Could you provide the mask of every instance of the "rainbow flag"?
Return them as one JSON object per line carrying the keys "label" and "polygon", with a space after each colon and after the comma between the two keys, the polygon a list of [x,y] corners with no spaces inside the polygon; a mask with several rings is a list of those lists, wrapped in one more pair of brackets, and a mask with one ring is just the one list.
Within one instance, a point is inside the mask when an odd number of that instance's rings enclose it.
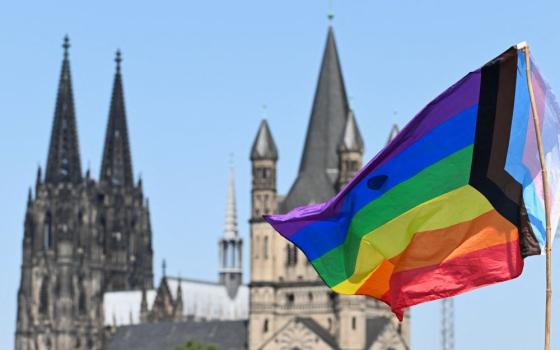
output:
{"label": "rainbow flag", "polygon": [[[279,232],[303,251],[325,283],[334,291],[343,294],[367,295],[385,301],[400,319],[405,308],[427,301],[448,297],[483,286],[515,278],[522,273],[524,257],[541,253],[546,242],[542,177],[536,144],[526,72],[526,53],[521,44],[511,48],[476,71],[471,72],[431,102],[334,197],[324,203],[297,208],[286,214],[265,216],[266,220]],[[551,91],[531,60],[531,73],[549,175],[552,233],[557,233],[560,201],[555,198],[560,187],[560,113]]]}

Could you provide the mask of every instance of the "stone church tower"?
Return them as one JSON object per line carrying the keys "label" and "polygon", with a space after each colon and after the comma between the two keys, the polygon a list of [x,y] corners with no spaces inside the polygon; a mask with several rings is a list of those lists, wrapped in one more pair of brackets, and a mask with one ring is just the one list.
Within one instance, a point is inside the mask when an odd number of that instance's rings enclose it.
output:
{"label": "stone church tower", "polygon": [[345,185],[361,167],[364,145],[354,114],[349,106],[334,36],[333,28],[329,26],[326,44],[298,175],[286,196],[278,196],[276,186],[278,152],[267,121],[262,121],[252,148],[250,157],[252,164],[251,254],[249,337],[249,349],[347,349],[400,350],[409,348],[409,318],[400,324],[385,305],[375,300],[361,296],[345,296],[332,293],[320,279],[312,266],[298,249],[278,234],[262,219],[262,215],[279,212],[285,213],[299,206],[326,201]]}
{"label": "stone church tower", "polygon": [[120,69],[121,55],[117,53],[117,70],[115,78],[99,184],[90,177],[89,171],[82,175],[68,51],[70,41],[65,37],[63,62],[58,90],[45,176],[38,170],[34,197],[30,188],[25,216],[20,287],[18,291],[18,304],[16,334],[16,350],[30,350],[101,349],[103,345],[103,293],[108,290],[152,288],[152,255],[149,211],[144,202],[141,184],[134,185],[133,180]]}

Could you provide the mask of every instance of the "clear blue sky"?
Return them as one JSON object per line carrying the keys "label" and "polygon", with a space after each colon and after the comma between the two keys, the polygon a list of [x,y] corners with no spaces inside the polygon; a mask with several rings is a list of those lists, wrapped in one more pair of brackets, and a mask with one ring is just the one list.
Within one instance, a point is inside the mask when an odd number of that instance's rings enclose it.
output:
{"label": "clear blue sky", "polygon": [[[113,56],[116,48],[122,48],[125,91],[135,174],[142,173],[151,205],[155,256],[154,269],[159,280],[161,258],[167,258],[169,273],[205,279],[217,278],[217,242],[222,230],[229,153],[235,153],[240,228],[247,251],[250,177],[249,150],[262,113],[261,105],[268,104],[268,118],[279,149],[279,192],[286,193],[297,170],[327,30],[327,0],[241,1],[11,1],[0,4],[0,231],[4,242],[0,246],[0,299],[4,302],[0,316],[0,349],[13,349],[22,234],[27,188],[34,183],[37,164],[45,164],[62,53],[61,46],[63,34],[71,35],[71,60],[83,169],[90,164],[93,174],[98,174],[114,68]],[[526,39],[550,84],[560,89],[559,2],[548,1],[379,1],[335,1],[334,25],[346,83],[366,144],[366,159],[371,157],[383,146],[392,123],[405,124],[418,110],[449,85],[515,43]],[[544,301],[544,258],[534,257],[527,260],[524,274],[517,280],[456,297],[456,349],[538,349],[542,346]],[[440,345],[440,303],[435,302],[413,308],[413,349],[438,349]],[[556,253],[553,338],[560,336],[560,255]]]}

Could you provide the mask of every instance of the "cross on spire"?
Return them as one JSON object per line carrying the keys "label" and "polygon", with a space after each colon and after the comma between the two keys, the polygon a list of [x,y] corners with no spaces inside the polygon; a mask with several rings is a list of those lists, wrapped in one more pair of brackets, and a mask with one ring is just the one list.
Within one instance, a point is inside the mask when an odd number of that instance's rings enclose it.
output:
{"label": "cross on spire", "polygon": [[332,22],[333,18],[334,20],[335,13],[334,15],[333,4],[333,0],[329,0],[329,10],[327,15],[329,22]]}
{"label": "cross on spire", "polygon": [[120,72],[121,65],[122,59],[122,57],[120,49],[117,49],[115,59],[117,72]]}
{"label": "cross on spire", "polygon": [[162,264],[162,276],[165,277],[166,277],[166,261],[167,260],[163,259]]}
{"label": "cross on spire", "polygon": [[63,47],[64,51],[64,59],[66,59],[68,58],[68,54],[70,46],[69,36],[67,35],[65,35],[62,47]]}

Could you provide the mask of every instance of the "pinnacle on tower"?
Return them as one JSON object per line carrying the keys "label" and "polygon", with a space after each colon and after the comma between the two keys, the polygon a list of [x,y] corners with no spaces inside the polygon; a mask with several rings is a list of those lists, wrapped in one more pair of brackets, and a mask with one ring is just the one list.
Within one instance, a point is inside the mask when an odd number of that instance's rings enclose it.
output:
{"label": "pinnacle on tower", "polygon": [[32,190],[30,186],[28,190],[27,204],[28,208],[31,204],[32,202]]}
{"label": "pinnacle on tower", "polygon": [[224,230],[223,239],[228,240],[236,239],[239,237],[238,232],[236,212],[236,200],[235,196],[234,175],[233,168],[232,168],[229,175],[227,191],[227,199]]}
{"label": "pinnacle on tower", "polygon": [[397,136],[400,131],[398,126],[395,124],[394,123],[389,134],[388,141],[387,139],[387,144],[388,144]]}
{"label": "pinnacle on tower", "polygon": [[257,135],[252,146],[250,159],[253,161],[258,160],[267,159],[276,161],[278,158],[278,152],[273,138],[266,119],[262,119]]}
{"label": "pinnacle on tower", "polygon": [[133,187],[133,178],[131,156],[126,119],[123,86],[122,81],[121,66],[122,58],[120,50],[117,50],[115,59],[116,65],[116,70],[113,87],[111,103],[105,141],[100,178],[100,181],[113,186]]}
{"label": "pinnacle on tower", "polygon": [[51,135],[46,171],[45,181],[48,183],[59,183],[64,182],[77,183],[81,181],[81,168],[77,130],[71,79],[70,64],[68,57],[68,52],[70,45],[68,36],[65,36],[63,46],[64,54],[58,90],[54,118]]}
{"label": "pinnacle on tower", "polygon": [[36,192],[39,187],[41,183],[42,179],[42,169],[40,165],[39,165],[37,170],[36,177],[36,182],[35,184]]}
{"label": "pinnacle on tower", "polygon": [[356,122],[353,111],[350,109],[347,119],[342,139],[339,148],[340,151],[346,151],[364,153],[364,143],[359,129]]}

